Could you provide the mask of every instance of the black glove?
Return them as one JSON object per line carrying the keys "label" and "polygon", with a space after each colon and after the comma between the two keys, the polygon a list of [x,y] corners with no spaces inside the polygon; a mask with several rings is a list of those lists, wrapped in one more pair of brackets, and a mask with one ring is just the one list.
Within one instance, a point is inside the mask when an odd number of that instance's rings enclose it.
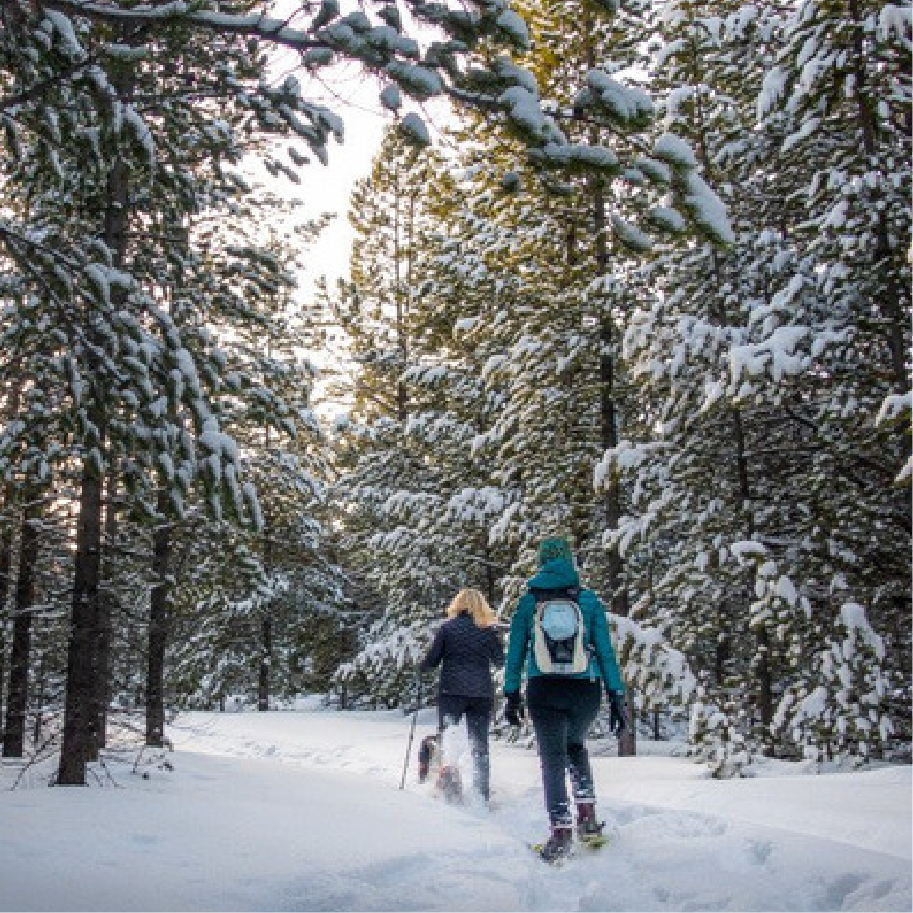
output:
{"label": "black glove", "polygon": [[609,721],[610,729],[615,736],[619,736],[626,727],[626,710],[625,705],[624,692],[610,690],[607,693],[609,703],[610,715]]}
{"label": "black glove", "polygon": [[511,726],[519,727],[525,715],[523,703],[519,692],[505,693],[505,708],[504,712],[505,718]]}

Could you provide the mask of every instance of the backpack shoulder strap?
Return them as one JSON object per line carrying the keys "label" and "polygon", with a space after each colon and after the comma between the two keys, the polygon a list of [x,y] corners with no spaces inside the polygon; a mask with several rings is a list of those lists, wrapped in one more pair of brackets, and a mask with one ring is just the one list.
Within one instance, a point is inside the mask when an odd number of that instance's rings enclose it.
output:
{"label": "backpack shoulder strap", "polygon": [[581,609],[581,613],[587,633],[588,645],[595,647],[595,622],[594,613],[597,609],[597,600],[595,594],[592,590],[585,588],[580,588],[578,592],[578,597],[577,602]]}

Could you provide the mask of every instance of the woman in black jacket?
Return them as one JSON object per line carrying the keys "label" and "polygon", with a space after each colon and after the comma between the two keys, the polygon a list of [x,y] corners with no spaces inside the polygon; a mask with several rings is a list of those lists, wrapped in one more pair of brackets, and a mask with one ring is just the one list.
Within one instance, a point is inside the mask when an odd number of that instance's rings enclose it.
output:
{"label": "woman in black jacket", "polygon": [[474,787],[488,801],[490,768],[488,740],[493,701],[492,664],[499,666],[504,662],[503,647],[495,625],[496,620],[483,594],[476,589],[466,588],[458,593],[446,611],[448,619],[438,631],[422,664],[427,670],[442,665],[439,689],[439,726],[442,750],[444,730],[449,726],[457,725],[465,714],[474,765]]}

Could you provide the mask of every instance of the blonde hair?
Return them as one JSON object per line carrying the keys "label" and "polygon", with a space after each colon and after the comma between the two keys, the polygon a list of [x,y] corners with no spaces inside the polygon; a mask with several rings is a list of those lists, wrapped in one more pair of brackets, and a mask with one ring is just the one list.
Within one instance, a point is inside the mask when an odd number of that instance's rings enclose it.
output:
{"label": "blonde hair", "polygon": [[481,627],[489,627],[496,623],[496,618],[485,597],[479,590],[472,588],[465,588],[460,590],[451,602],[446,611],[447,618],[453,618],[465,611],[469,612],[476,626]]}

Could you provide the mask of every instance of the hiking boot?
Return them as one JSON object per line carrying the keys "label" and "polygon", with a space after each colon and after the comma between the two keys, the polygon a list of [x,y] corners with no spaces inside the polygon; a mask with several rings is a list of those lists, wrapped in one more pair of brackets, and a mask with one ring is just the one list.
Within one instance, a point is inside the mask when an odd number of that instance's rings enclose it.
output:
{"label": "hiking boot", "polygon": [[593,802],[577,803],[577,837],[582,844],[597,845],[602,845],[604,841],[603,829],[605,822],[598,822],[596,817],[595,806]]}
{"label": "hiking boot", "polygon": [[542,847],[540,854],[542,859],[550,863],[560,862],[571,854],[573,842],[573,832],[571,827],[553,827],[550,838]]}
{"label": "hiking boot", "polygon": [[446,802],[454,804],[462,803],[463,799],[462,783],[459,768],[449,766],[445,766],[441,768],[438,780],[438,786]]}
{"label": "hiking boot", "polygon": [[431,735],[424,738],[421,742],[418,757],[419,763],[419,782],[424,783],[428,777],[437,752],[437,736]]}

